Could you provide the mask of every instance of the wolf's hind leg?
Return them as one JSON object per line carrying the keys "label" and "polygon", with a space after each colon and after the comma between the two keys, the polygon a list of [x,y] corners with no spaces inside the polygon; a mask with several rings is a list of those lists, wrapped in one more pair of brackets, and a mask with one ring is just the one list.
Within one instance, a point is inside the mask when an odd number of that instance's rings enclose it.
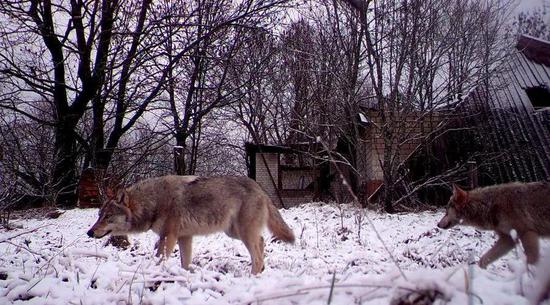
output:
{"label": "wolf's hind leg", "polygon": [[479,262],[479,266],[484,269],[490,264],[494,261],[502,256],[508,252],[513,248],[515,244],[513,240],[510,235],[497,232],[499,238],[492,248],[485,253],[481,258]]}
{"label": "wolf's hind leg", "polygon": [[168,234],[166,237],[165,246],[165,257],[166,259],[169,258],[173,251],[176,243],[177,239],[176,235],[172,234]]}
{"label": "wolf's hind leg", "polygon": [[534,264],[538,262],[539,256],[539,239],[538,234],[532,231],[528,231],[519,234],[519,239],[520,239],[526,255],[528,264]]}
{"label": "wolf's hind leg", "polygon": [[157,249],[155,256],[158,257],[164,257],[166,256],[165,251],[165,241],[166,237],[163,235],[161,235],[155,245],[156,251]]}
{"label": "wolf's hind leg", "polygon": [[226,235],[234,239],[240,239],[240,238],[237,227],[235,223],[232,223],[230,227],[226,230],[225,231]]}
{"label": "wolf's hind leg", "polygon": [[178,238],[178,242],[180,253],[180,259],[182,268],[189,270],[189,266],[191,262],[192,252],[192,236],[186,236]]}
{"label": "wolf's hind leg", "polygon": [[255,275],[259,273],[264,269],[263,254],[263,239],[258,232],[251,232],[242,237],[243,242],[247,248],[250,254],[252,262],[252,268],[251,273]]}
{"label": "wolf's hind leg", "polygon": [[264,254],[264,250],[265,244],[264,239],[261,235],[260,238],[260,253],[262,256],[262,258]]}

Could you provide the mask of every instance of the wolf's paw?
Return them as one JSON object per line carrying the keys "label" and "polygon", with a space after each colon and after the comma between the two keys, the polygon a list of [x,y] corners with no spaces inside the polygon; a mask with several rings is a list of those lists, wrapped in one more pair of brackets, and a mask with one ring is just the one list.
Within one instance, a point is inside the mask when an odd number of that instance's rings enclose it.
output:
{"label": "wolf's paw", "polygon": [[190,273],[195,273],[196,270],[197,269],[191,266],[186,267],[188,268],[184,268],[182,269]]}
{"label": "wolf's paw", "polygon": [[490,262],[486,261],[488,260],[483,258],[483,257],[479,260],[478,264],[480,268],[485,269],[486,269]]}

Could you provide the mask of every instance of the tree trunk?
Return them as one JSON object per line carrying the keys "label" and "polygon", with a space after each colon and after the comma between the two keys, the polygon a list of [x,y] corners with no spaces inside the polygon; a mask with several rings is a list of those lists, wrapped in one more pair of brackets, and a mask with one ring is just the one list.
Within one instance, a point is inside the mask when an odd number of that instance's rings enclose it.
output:
{"label": "tree trunk", "polygon": [[55,197],[55,203],[60,206],[65,207],[74,207],[77,201],[76,186],[77,188],[76,169],[76,140],[74,132],[74,124],[66,117],[61,119],[55,130],[55,164],[52,177],[53,183],[52,191]]}
{"label": "tree trunk", "polygon": [[393,205],[394,193],[395,187],[394,183],[394,179],[393,162],[392,157],[394,153],[393,136],[392,131],[389,129],[383,131],[384,142],[383,169],[383,179],[384,187],[383,200],[384,210],[388,213],[394,213],[395,209]]}

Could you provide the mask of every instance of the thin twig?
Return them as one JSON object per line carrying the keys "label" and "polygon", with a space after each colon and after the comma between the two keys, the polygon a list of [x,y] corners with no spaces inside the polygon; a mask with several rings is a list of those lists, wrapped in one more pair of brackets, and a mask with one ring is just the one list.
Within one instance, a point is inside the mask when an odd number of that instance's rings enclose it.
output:
{"label": "thin twig", "polygon": [[46,224],[41,226],[40,226],[27,231],[22,232],[9,237],[5,238],[1,240],[0,239],[0,243],[6,242],[9,240],[13,239],[22,235],[28,234],[37,231],[37,230],[47,226],[49,226],[52,224]]}
{"label": "thin twig", "polygon": [[[370,226],[382,244],[385,250],[389,254],[390,258],[397,268],[401,275],[405,280],[408,280],[404,272],[398,263],[393,254],[389,249],[379,233],[377,229],[369,216],[366,210],[363,212]],[[318,142],[320,142],[328,153],[329,158],[331,163],[333,163],[341,178],[345,187],[348,192],[352,197],[354,202],[359,206],[359,200],[355,193],[351,188],[344,175],[340,168],[336,164],[330,150],[324,141],[319,140],[318,138]]]}
{"label": "thin twig", "polygon": [[19,245],[10,241],[7,240],[3,241],[3,242],[14,246],[18,248],[22,249],[36,256],[40,257],[45,260],[46,258],[46,257],[39,253],[32,250],[26,246]]}
{"label": "thin twig", "polygon": [[327,305],[330,305],[332,301],[333,292],[334,292],[336,276],[336,272],[333,272],[329,294],[328,301],[327,300]]}

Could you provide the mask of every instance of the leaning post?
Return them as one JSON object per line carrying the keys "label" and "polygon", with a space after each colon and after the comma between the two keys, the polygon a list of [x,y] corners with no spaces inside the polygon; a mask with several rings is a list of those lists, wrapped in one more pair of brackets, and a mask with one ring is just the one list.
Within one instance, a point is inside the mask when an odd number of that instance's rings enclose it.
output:
{"label": "leaning post", "polygon": [[478,180],[477,163],[474,161],[468,161],[467,163],[468,169],[468,173],[470,184],[470,188],[472,189],[478,187]]}

